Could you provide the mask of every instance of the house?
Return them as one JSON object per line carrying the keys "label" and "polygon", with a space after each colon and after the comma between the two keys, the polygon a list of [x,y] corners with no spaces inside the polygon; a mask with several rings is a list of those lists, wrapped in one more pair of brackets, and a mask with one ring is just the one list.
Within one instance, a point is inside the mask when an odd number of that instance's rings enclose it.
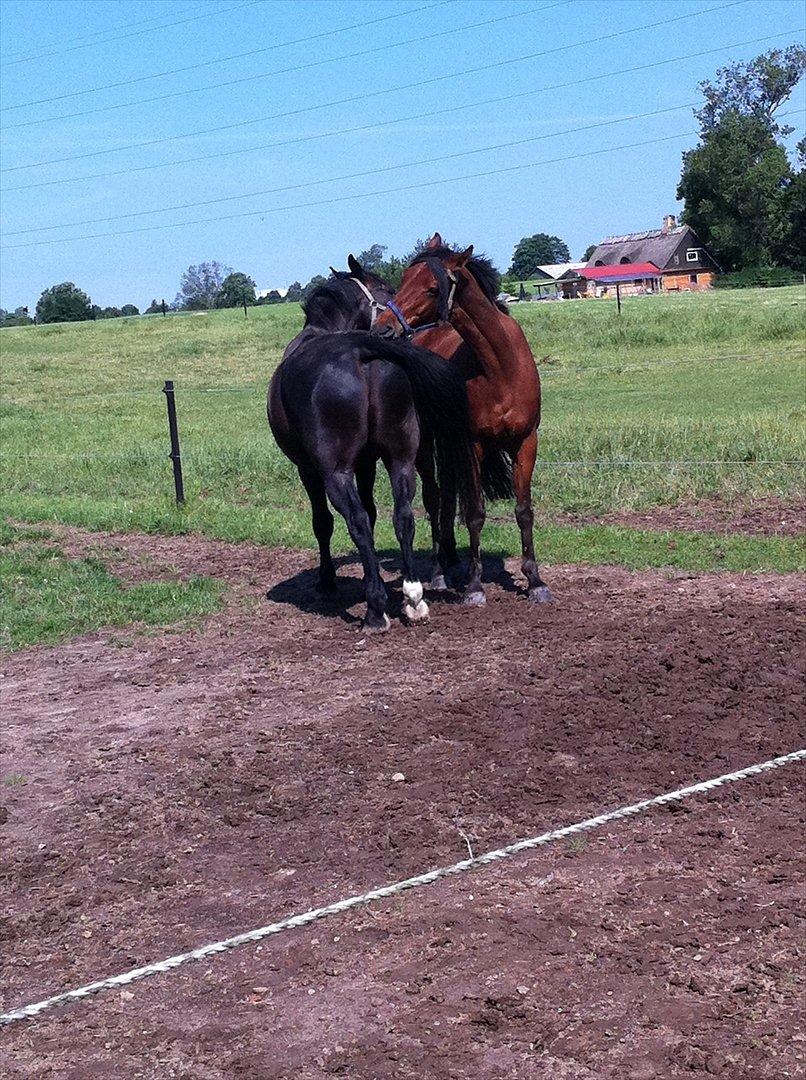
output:
{"label": "house", "polygon": [[720,272],[720,268],[703,246],[690,226],[677,224],[674,215],[665,215],[662,229],[610,237],[597,246],[586,265],[588,269],[619,265],[652,263],[661,274],[661,287],[667,291],[694,291],[711,287],[715,275]]}
{"label": "house", "polygon": [[570,271],[574,271],[583,268],[586,264],[582,262],[574,263],[570,262],[558,264],[547,264],[538,266],[530,278],[530,283],[533,287],[532,299],[543,299],[555,296],[561,297],[570,295],[570,292],[564,291],[561,279]]}
{"label": "house", "polygon": [[578,270],[570,272],[562,284],[569,288],[571,296],[593,296],[600,297],[616,294],[616,285],[622,296],[643,295],[660,291],[662,276],[658,267],[649,261],[641,263],[621,263],[598,266],[585,266]]}

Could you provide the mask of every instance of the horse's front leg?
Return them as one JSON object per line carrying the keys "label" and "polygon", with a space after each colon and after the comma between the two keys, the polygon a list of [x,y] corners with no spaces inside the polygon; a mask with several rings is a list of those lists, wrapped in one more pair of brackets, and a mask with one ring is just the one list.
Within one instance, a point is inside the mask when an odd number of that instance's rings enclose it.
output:
{"label": "horse's front leg", "polygon": [[521,533],[522,555],[522,570],[528,582],[528,595],[531,602],[546,603],[552,600],[551,591],[542,579],[535,558],[533,531],[534,525],[534,517],[532,505],[531,485],[537,454],[537,433],[536,428],[520,445],[513,456],[513,483],[516,500],[515,517]]}

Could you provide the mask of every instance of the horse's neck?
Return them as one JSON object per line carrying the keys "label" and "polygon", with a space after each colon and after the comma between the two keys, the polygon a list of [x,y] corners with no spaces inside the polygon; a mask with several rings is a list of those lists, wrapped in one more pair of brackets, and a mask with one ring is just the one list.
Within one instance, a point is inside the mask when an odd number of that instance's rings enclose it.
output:
{"label": "horse's neck", "polygon": [[489,381],[510,381],[518,360],[514,353],[507,325],[508,318],[484,294],[476,282],[468,282],[454,308],[451,319],[451,323],[463,339],[472,349],[482,366]]}
{"label": "horse's neck", "polygon": [[342,332],[352,330],[370,330],[370,317],[366,309],[367,305],[362,303],[358,306],[334,305],[323,311],[321,307],[306,316],[305,329],[327,332]]}

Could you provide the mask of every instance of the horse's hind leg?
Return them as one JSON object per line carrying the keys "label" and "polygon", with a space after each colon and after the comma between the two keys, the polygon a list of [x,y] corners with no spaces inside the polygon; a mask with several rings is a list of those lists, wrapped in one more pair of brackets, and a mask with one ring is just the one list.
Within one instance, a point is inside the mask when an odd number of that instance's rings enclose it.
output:
{"label": "horse's hind leg", "polygon": [[423,504],[429,519],[432,540],[430,588],[435,591],[444,591],[447,587],[445,576],[445,568],[442,561],[440,513],[441,493],[436,481],[432,449],[422,440],[417,459],[416,466],[422,482],[422,494]]}
{"label": "horse's hind leg", "polygon": [[486,517],[484,497],[481,484],[481,463],[483,452],[478,445],[475,450],[476,458],[473,475],[473,489],[467,511],[466,520],[469,536],[469,567],[468,580],[463,597],[463,603],[470,605],[480,606],[487,603],[481,580],[482,568],[480,541],[481,534]]}
{"label": "horse's hind leg", "polygon": [[381,579],[379,562],[374,548],[370,518],[360,499],[353,474],[349,472],[336,472],[327,478],[325,485],[327,495],[334,507],[345,519],[352,539],[356,546],[363,566],[367,605],[364,627],[369,631],[382,631],[388,629],[390,624],[385,610],[387,599],[385,587]]}
{"label": "horse's hind leg", "polygon": [[429,609],[423,598],[423,587],[416,575],[414,564],[414,551],[415,523],[412,505],[416,482],[414,464],[409,461],[394,460],[388,465],[394,500],[393,518],[396,535],[401,548],[404,573],[403,590],[405,599],[403,614],[410,621],[420,621],[428,617]]}
{"label": "horse's hind leg", "polygon": [[531,485],[537,451],[537,432],[533,431],[521,444],[513,456],[513,483],[516,499],[515,517],[521,533],[522,547],[522,570],[527,579],[529,600],[539,603],[551,602],[552,598],[551,591],[542,579],[535,557],[533,533],[534,518],[532,506]]}
{"label": "horse's hind leg", "polygon": [[330,546],[334,525],[334,519],[327,502],[324,483],[318,474],[299,469],[299,474],[311,502],[313,530],[319,546],[320,560],[319,580],[316,590],[324,594],[332,594],[336,592],[336,573],[330,550]]}
{"label": "horse's hind leg", "polygon": [[368,515],[373,535],[377,516],[377,510],[374,498],[374,488],[375,484],[377,459],[371,452],[366,452],[359,460],[356,465],[356,480],[357,488],[361,502]]}

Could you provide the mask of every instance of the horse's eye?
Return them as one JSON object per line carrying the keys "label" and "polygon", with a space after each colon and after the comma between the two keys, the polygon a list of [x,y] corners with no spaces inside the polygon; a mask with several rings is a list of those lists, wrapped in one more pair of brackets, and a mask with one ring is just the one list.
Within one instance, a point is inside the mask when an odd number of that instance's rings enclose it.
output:
{"label": "horse's eye", "polygon": [[428,295],[433,296],[431,297],[436,297],[440,294],[438,288],[429,288],[428,291]]}

